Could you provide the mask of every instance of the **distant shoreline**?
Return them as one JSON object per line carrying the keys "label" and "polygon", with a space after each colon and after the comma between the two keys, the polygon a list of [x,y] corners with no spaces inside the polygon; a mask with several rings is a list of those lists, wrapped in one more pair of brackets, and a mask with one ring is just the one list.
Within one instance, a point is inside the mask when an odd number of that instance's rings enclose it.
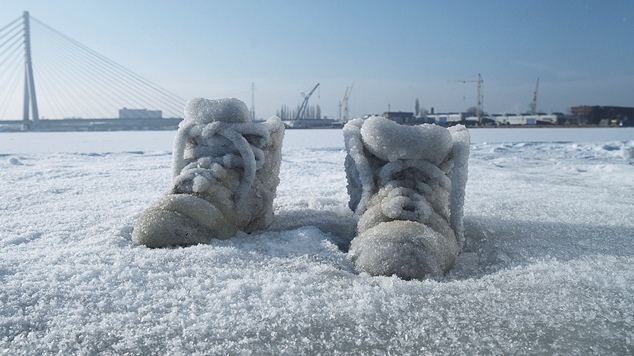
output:
{"label": "distant shoreline", "polygon": [[[19,125],[12,122],[7,124],[0,122],[0,133],[38,132],[129,132],[160,131],[176,131],[178,126],[164,127],[129,127],[103,126],[99,125],[95,126],[83,126],[79,127],[65,126],[55,126],[48,129],[25,130]],[[598,125],[539,125],[481,125],[467,126],[468,129],[555,129],[596,128],[617,129],[627,128],[630,126]],[[286,130],[310,130],[341,130],[343,126],[329,127],[322,127],[317,126],[313,127],[286,127]]]}

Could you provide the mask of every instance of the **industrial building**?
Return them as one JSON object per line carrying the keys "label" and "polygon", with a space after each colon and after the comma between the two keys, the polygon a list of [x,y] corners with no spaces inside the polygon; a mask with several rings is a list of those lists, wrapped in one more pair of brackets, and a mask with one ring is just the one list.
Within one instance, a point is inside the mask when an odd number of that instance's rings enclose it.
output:
{"label": "industrial building", "polygon": [[423,123],[428,122],[424,118],[416,117],[413,112],[403,112],[397,111],[399,112],[384,112],[383,117],[393,121],[402,125],[414,125]]}
{"label": "industrial building", "polygon": [[[480,125],[495,125],[499,126],[506,125],[545,125],[558,124],[563,118],[563,114],[552,113],[554,114],[497,114],[481,117],[481,121]],[[469,126],[474,126],[479,125],[478,118],[471,113],[461,112],[454,112],[452,113],[446,113],[428,114],[426,122],[435,123],[442,126],[450,126],[458,124],[463,124]]]}
{"label": "industrial building", "polygon": [[571,108],[571,115],[577,119],[579,124],[584,125],[605,125],[628,126],[632,125],[632,121],[634,118],[634,107],[602,106],[591,106],[583,105],[581,106],[575,106]]}
{"label": "industrial building", "polygon": [[[427,115],[427,122],[434,123],[443,126],[450,126],[466,122],[468,117],[473,115],[463,112],[453,112],[451,113],[433,113]],[[473,118],[475,124],[477,122],[477,118]]]}
{"label": "industrial building", "polygon": [[162,110],[134,109],[123,108],[119,110],[119,119],[162,119]]}
{"label": "industrial building", "polygon": [[493,123],[497,125],[541,125],[558,124],[560,119],[562,115],[554,114],[495,114],[490,117]]}

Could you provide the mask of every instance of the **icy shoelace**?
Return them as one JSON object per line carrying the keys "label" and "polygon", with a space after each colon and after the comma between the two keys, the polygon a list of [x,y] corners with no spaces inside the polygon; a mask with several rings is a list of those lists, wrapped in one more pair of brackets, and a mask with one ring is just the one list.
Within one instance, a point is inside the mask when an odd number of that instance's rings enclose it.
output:
{"label": "icy shoelace", "polygon": [[206,192],[226,174],[229,169],[242,168],[244,172],[238,187],[234,194],[235,207],[239,208],[243,205],[255,180],[256,172],[264,165],[265,155],[262,149],[271,143],[270,131],[264,126],[251,123],[237,123],[214,122],[206,124],[200,124],[192,123],[183,125],[179,128],[174,148],[172,171],[173,186],[186,186],[191,187],[191,193],[201,193]]}
{"label": "icy shoelace", "polygon": [[368,152],[364,147],[359,128],[349,127],[348,130],[357,134],[348,136],[349,152],[353,152],[351,157],[357,170],[364,172],[373,172],[372,176],[364,174],[359,177],[363,191],[357,206],[353,208],[361,216],[374,204],[379,203],[383,214],[391,220],[408,220],[421,222],[431,215],[435,213],[442,217],[445,221],[449,222],[450,214],[447,204],[451,189],[451,182],[449,175],[453,167],[453,160],[448,157],[438,166],[425,160],[415,159],[401,159],[390,162],[383,161]]}
{"label": "icy shoelace", "polygon": [[429,162],[422,160],[405,159],[385,163],[379,170],[377,185],[381,187],[377,193],[381,198],[381,210],[388,218],[398,220],[424,221],[431,215],[435,213],[441,216],[445,221],[449,221],[448,201],[452,183],[446,173],[451,169],[452,161],[446,161],[439,167]]}

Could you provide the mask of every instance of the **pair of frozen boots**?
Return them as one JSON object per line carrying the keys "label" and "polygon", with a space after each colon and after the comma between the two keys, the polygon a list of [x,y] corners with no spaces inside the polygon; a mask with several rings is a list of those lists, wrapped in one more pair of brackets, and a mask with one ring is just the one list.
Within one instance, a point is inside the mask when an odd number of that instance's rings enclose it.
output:
{"label": "pair of frozen boots", "polygon": [[[462,125],[447,129],[436,125],[402,126],[381,117],[367,119],[355,119],[344,126],[344,136],[347,152],[345,167],[348,181],[349,205],[356,217],[357,233],[350,246],[349,254],[357,269],[372,275],[396,275],[404,279],[418,279],[441,276],[451,268],[464,243],[462,218],[469,149],[469,134]],[[250,232],[267,228],[273,220],[273,201],[278,183],[284,126],[280,120],[274,117],[263,123],[250,123],[248,108],[238,99],[207,100],[195,99],[186,105],[185,119],[179,127],[173,153],[173,177],[169,192],[141,214],[131,235],[135,242],[153,247],[206,243],[215,238],[224,239],[235,236],[238,231]]]}

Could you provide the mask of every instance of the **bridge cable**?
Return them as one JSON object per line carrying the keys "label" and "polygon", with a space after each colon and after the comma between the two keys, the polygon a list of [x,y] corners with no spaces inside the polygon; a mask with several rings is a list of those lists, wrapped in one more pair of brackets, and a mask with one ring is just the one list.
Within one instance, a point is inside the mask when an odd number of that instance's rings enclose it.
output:
{"label": "bridge cable", "polygon": [[20,16],[6,25],[2,28],[0,28],[0,32],[1,32],[13,24],[14,24],[22,20],[23,18],[23,16]]}
{"label": "bridge cable", "polygon": [[[91,79],[92,75],[90,72],[86,72],[85,67],[79,59],[71,53],[64,50],[54,53],[60,53],[64,56],[47,56],[47,61],[43,61],[38,64],[48,68],[48,62],[52,63],[52,68],[47,69],[44,73],[50,74],[55,79],[54,82],[60,81],[66,84],[65,88],[71,89],[70,92],[76,93],[72,97],[80,98],[88,91],[93,93],[92,97],[107,113],[109,104],[105,104],[97,99],[103,95],[103,92],[98,92],[95,85],[80,85],[88,79]],[[101,116],[103,118],[109,117],[103,111],[99,110],[99,116],[92,113],[86,116],[93,117]],[[49,46],[53,41],[46,41]],[[85,99],[80,99],[81,102],[85,102]],[[62,69],[67,72],[61,73]],[[75,116],[83,116],[81,115],[72,115]],[[47,47],[42,48],[46,49]]]}
{"label": "bridge cable", "polygon": [[139,76],[128,69],[118,64],[98,53],[47,25],[36,19],[32,18],[38,23],[53,32],[70,42],[76,46],[91,54],[113,69],[115,69],[123,75],[134,81],[145,85],[161,95],[163,99],[170,101],[173,105],[177,104],[182,106],[187,101],[163,89],[157,85]]}
{"label": "bridge cable", "polygon": [[[68,46],[68,41],[62,41],[56,38],[60,51],[64,53],[66,58],[69,58],[81,65],[81,69],[92,79],[93,78],[97,81],[102,89],[108,89],[104,86],[112,87],[112,83],[123,85],[115,91],[120,98],[119,93],[122,91],[128,94],[127,100],[135,102],[138,106],[138,100],[144,101],[140,98],[145,98],[145,102],[160,107],[166,104],[162,101],[158,103],[152,100],[147,101],[147,91],[145,87],[139,85],[139,83],[130,81],[129,76],[123,74],[118,71],[106,71],[100,60],[93,55],[75,46]],[[174,110],[173,105],[171,109],[179,113],[181,109],[181,104],[178,109]],[[101,81],[100,77],[106,79]],[[89,71],[93,68],[94,72]],[[116,79],[116,82],[111,79]]]}

